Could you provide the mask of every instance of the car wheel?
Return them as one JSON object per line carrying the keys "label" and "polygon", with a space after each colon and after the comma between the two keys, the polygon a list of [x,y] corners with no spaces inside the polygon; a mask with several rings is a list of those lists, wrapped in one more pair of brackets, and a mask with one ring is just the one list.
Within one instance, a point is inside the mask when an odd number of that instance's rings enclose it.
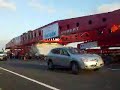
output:
{"label": "car wheel", "polygon": [[54,68],[53,62],[52,61],[48,61],[48,69],[53,70]]}
{"label": "car wheel", "polygon": [[78,74],[79,72],[79,65],[75,62],[74,61],[71,65],[71,69],[73,74]]}

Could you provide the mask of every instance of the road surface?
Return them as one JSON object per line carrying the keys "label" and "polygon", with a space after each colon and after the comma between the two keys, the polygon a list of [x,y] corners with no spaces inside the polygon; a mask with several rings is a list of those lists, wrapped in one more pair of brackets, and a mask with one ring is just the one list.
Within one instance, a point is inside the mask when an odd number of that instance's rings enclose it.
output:
{"label": "road surface", "polygon": [[103,67],[101,70],[97,71],[82,71],[78,74],[80,75],[73,75],[70,70],[62,69],[56,69],[53,71],[48,70],[45,62],[36,60],[27,61],[19,60],[13,59],[15,60],[1,61],[0,62],[0,90],[120,90],[120,65],[118,64],[111,65]]}

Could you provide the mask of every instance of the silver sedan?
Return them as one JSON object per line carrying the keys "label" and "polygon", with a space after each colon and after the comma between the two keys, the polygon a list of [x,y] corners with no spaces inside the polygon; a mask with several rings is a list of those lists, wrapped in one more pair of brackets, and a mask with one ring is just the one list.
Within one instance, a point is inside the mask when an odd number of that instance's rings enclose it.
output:
{"label": "silver sedan", "polygon": [[72,72],[76,74],[81,70],[79,69],[86,69],[99,70],[103,65],[104,67],[104,63],[102,59],[99,55],[95,54],[80,54],[80,50],[76,49],[78,48],[66,47],[61,47],[59,48],[55,48],[51,50],[47,56],[46,60],[47,59],[48,68],[51,69],[52,69],[56,66],[59,66],[71,68]]}

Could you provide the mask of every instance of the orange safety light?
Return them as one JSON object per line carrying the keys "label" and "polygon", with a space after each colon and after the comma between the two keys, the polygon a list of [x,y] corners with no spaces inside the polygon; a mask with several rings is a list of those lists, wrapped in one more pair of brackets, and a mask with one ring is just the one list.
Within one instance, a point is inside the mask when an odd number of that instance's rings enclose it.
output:
{"label": "orange safety light", "polygon": [[116,25],[113,25],[111,29],[111,32],[115,32],[120,28]]}

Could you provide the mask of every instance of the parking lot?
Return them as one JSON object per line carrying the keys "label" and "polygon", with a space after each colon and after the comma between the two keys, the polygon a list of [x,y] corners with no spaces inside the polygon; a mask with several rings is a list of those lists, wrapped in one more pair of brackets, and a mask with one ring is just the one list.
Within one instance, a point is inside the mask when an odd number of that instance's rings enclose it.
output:
{"label": "parking lot", "polygon": [[47,67],[46,63],[44,61],[32,60],[28,61],[18,60],[14,59],[16,60],[0,61],[0,90],[39,90],[81,90],[79,89],[86,90],[108,90],[120,90],[120,85],[119,87],[120,79],[120,65],[118,64],[108,65],[103,67],[101,70],[97,71],[82,71],[78,74],[80,75],[73,75],[70,70],[64,69],[56,69],[52,71],[48,70]]}

